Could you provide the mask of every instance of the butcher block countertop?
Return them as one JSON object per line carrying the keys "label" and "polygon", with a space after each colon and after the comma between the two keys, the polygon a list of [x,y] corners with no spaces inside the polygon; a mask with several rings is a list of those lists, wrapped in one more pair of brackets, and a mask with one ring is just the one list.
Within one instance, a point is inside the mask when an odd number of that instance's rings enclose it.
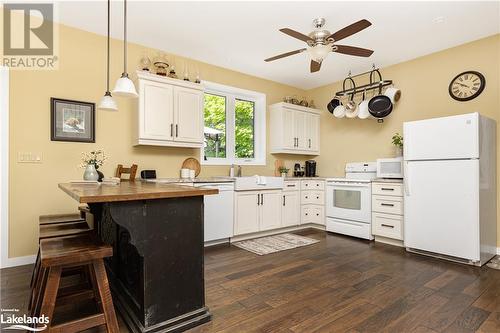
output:
{"label": "butcher block countertop", "polygon": [[107,202],[128,201],[186,197],[209,195],[218,193],[218,189],[197,188],[179,185],[167,184],[148,183],[139,181],[124,181],[117,185],[106,185],[67,183],[62,183],[57,186],[79,203],[98,203]]}

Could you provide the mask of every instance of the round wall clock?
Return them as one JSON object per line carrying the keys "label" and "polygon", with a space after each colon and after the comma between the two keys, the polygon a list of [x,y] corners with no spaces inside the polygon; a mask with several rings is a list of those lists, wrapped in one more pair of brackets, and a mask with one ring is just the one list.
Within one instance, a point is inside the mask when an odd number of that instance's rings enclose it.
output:
{"label": "round wall clock", "polygon": [[475,98],[481,94],[485,87],[485,77],[480,73],[476,71],[467,71],[457,75],[451,82],[449,86],[449,93],[452,98],[458,101],[467,101],[471,100]]}

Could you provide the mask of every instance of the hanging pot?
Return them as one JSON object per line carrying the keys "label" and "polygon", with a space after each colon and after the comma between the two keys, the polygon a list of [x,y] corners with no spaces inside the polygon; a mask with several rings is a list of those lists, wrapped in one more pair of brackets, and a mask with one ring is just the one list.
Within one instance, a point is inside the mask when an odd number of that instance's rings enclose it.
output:
{"label": "hanging pot", "polygon": [[370,113],[373,117],[377,118],[379,122],[383,122],[383,118],[387,116],[392,112],[393,106],[391,99],[387,96],[382,94],[382,78],[380,72],[378,70],[370,72],[370,83],[373,83],[373,78],[372,76],[375,71],[379,76],[380,81],[379,88],[379,92],[377,96],[372,97],[368,103],[368,109]]}
{"label": "hanging pot", "polygon": [[328,111],[333,114],[335,108],[341,104],[340,99],[336,97],[335,97],[328,103],[327,107]]}
{"label": "hanging pot", "polygon": [[354,91],[351,95],[351,97],[349,101],[346,105],[346,111],[345,116],[348,118],[354,118],[358,116],[359,111],[357,103],[354,100],[354,96],[356,93],[356,91]]}
{"label": "hanging pot", "polygon": [[368,100],[366,100],[366,88],[363,92],[362,102],[358,105],[359,110],[358,114],[358,118],[363,119],[367,119],[370,115],[368,108]]}

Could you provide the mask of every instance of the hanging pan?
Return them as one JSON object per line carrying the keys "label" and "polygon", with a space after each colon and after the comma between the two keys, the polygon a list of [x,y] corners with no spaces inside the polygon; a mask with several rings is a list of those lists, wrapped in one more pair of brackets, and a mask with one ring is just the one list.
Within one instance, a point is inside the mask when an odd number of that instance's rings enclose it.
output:
{"label": "hanging pan", "polygon": [[373,96],[368,103],[368,109],[370,114],[374,117],[378,119],[378,122],[383,122],[383,119],[391,113],[393,109],[393,105],[390,98],[387,96],[382,94],[382,78],[380,72],[377,70],[370,72],[370,83],[373,83],[373,74],[375,71],[378,75],[380,80],[379,91],[378,95]]}

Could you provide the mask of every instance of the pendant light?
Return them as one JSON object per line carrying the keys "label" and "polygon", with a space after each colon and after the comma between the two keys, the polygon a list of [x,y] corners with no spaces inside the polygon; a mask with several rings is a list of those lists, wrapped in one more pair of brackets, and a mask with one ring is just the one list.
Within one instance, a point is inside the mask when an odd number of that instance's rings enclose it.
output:
{"label": "pendant light", "polygon": [[116,96],[127,97],[133,98],[138,96],[133,82],[129,79],[128,74],[126,69],[127,65],[127,29],[126,31],[127,23],[127,2],[128,1],[124,0],[124,70],[121,76],[117,81],[113,92]]}
{"label": "pendant light", "polygon": [[99,103],[98,108],[101,110],[118,111],[118,107],[109,90],[110,58],[110,0],[108,0],[107,7],[107,61],[106,88],[106,92]]}

